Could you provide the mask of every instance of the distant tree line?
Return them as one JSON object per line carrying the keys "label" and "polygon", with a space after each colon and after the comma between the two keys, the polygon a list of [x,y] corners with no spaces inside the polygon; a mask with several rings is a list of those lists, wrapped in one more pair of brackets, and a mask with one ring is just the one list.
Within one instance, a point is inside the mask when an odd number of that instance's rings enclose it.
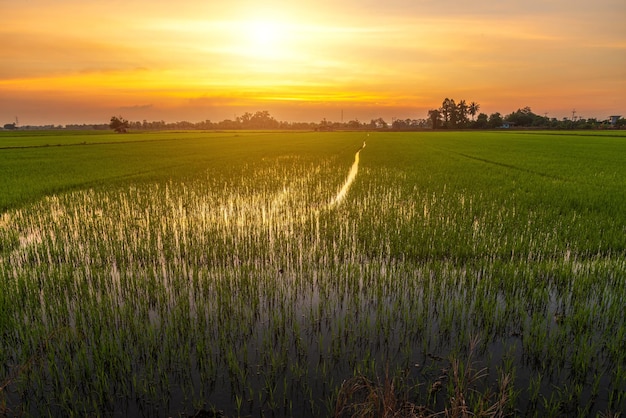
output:
{"label": "distant tree line", "polygon": [[209,120],[198,122],[181,121],[170,123],[163,121],[127,121],[121,117],[113,117],[109,126],[113,130],[120,125],[120,121],[127,122],[122,126],[126,129],[137,130],[244,130],[248,129],[271,130],[286,130],[290,129],[297,130],[302,129],[307,130],[311,130],[318,126],[314,123],[284,122],[276,120],[268,111],[264,110],[253,113],[247,112],[240,116],[236,116],[235,119],[227,119],[217,122],[213,122]]}
{"label": "distant tree line", "polygon": [[490,114],[479,113],[480,104],[463,100],[457,103],[452,99],[446,98],[439,108],[428,111],[427,119],[393,119],[390,124],[382,118],[372,119],[368,122],[362,122],[357,119],[353,119],[346,122],[329,121],[325,119],[317,123],[277,121],[267,110],[252,113],[248,112],[234,118],[216,122],[208,120],[196,123],[185,121],[170,123],[162,121],[127,121],[120,117],[113,117],[109,127],[114,130],[121,129],[121,132],[128,129],[137,130],[245,130],[249,129],[270,130],[311,130],[322,131],[345,130],[375,130],[388,129],[402,131],[433,129],[493,129],[505,127],[516,128],[569,129],[598,129],[612,127],[622,129],[626,128],[626,119],[620,118],[615,125],[610,125],[607,120],[601,121],[594,118],[587,119],[579,118],[557,120],[533,113],[530,107],[521,108],[505,116],[498,112]]}
{"label": "distant tree line", "polygon": [[490,129],[506,127],[511,128],[571,129],[597,129],[610,127],[622,129],[626,128],[626,119],[621,118],[612,126],[608,120],[601,121],[595,118],[576,118],[574,114],[572,119],[564,118],[560,120],[534,114],[529,106],[517,110],[505,116],[498,112],[488,115],[484,113],[478,113],[480,105],[474,102],[468,104],[464,99],[456,103],[453,99],[445,98],[440,108],[428,110],[428,127],[434,129]]}
{"label": "distant tree line", "polygon": [[357,119],[350,120],[346,122],[335,122],[324,119],[319,122],[288,122],[276,120],[268,111],[264,110],[253,113],[247,112],[232,119],[227,119],[217,122],[207,120],[195,123],[186,121],[181,121],[170,123],[163,121],[128,121],[120,116],[111,117],[111,122],[107,127],[120,133],[126,130],[245,130],[249,129],[266,130],[311,130],[322,131],[345,130],[371,130],[392,128],[396,129],[427,128],[427,121],[423,119],[411,120],[394,120],[391,126],[382,118],[372,119],[368,122],[362,122]]}
{"label": "distant tree line", "polygon": [[162,121],[129,121],[120,116],[112,116],[109,124],[70,124],[66,125],[18,126],[15,122],[3,125],[4,130],[46,130],[57,129],[80,130],[102,130],[111,129],[120,133],[130,130],[136,131],[149,130],[245,130],[249,129],[266,130],[313,130],[322,131],[345,130],[375,130],[388,129],[402,131],[433,129],[493,129],[505,127],[516,128],[567,129],[602,129],[609,128],[626,129],[626,119],[620,117],[613,125],[607,120],[590,119],[572,117],[559,120],[534,114],[530,107],[521,108],[505,116],[498,112],[490,114],[479,113],[480,107],[479,103],[462,101],[457,102],[447,97],[439,108],[429,110],[426,119],[393,119],[390,124],[382,118],[371,119],[368,123],[354,119],[344,122],[329,121],[325,119],[319,122],[292,122],[278,121],[266,110],[253,113],[247,112],[240,116],[216,122],[208,120],[197,122],[180,121],[169,123]]}

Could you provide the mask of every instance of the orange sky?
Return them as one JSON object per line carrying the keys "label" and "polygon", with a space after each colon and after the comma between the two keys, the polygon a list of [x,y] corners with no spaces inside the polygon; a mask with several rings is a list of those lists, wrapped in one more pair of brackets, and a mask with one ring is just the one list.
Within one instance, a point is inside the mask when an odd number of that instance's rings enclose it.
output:
{"label": "orange sky", "polygon": [[18,115],[20,124],[106,123],[115,114],[131,120],[216,121],[259,110],[268,110],[278,120],[308,121],[339,120],[343,110],[344,120],[382,118],[425,118],[428,110],[439,106],[445,97],[478,102],[483,113],[509,113],[527,105],[536,113],[559,118],[572,116],[605,118],[612,114],[626,115],[626,2],[622,0],[522,0],[465,2],[445,0],[332,1],[328,0],[285,1],[127,0],[58,0],[0,1],[3,19],[0,29],[0,124],[12,122]]}

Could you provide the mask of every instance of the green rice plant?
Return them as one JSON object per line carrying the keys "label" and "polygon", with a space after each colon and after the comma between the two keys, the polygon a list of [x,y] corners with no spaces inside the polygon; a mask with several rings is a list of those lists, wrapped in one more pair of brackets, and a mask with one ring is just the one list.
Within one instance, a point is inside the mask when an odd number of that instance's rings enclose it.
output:
{"label": "green rice plant", "polygon": [[[626,221],[620,207],[624,173],[614,137],[593,139],[564,136],[518,135],[433,134],[372,134],[360,155],[358,172],[340,203],[328,205],[342,188],[364,135],[339,133],[253,137],[175,136],[145,137],[146,143],[94,144],[90,149],[11,149],[3,161],[22,152],[60,161],[82,155],[105,160],[144,151],[145,167],[130,158],[110,167],[98,166],[74,183],[59,175],[57,189],[45,184],[23,203],[13,199],[0,219],[0,329],[2,344],[0,376],[7,376],[37,353],[52,329],[69,329],[45,347],[45,357],[3,392],[6,408],[32,416],[36,410],[53,415],[70,410],[123,414],[131,410],[158,408],[170,415],[214,405],[232,415],[246,408],[251,415],[281,411],[306,416],[330,412],[328,398],[338,393],[340,382],[360,374],[374,383],[386,364],[405,394],[409,378],[421,382],[414,394],[426,400],[446,357],[465,358],[471,334],[484,336],[473,356],[490,371],[502,367],[511,375],[505,392],[509,404],[522,403],[525,398],[549,399],[528,409],[528,414],[551,411],[554,388],[572,382],[554,402],[571,399],[576,409],[594,414],[610,408],[601,399],[620,404],[619,391],[624,387],[622,342],[626,328],[621,310],[626,287],[623,279]],[[488,410],[503,377],[489,372],[464,400]],[[453,379],[444,380],[429,406],[442,406],[454,391]],[[593,156],[595,168],[579,168],[581,156]],[[593,405],[576,392],[598,392]],[[118,168],[123,178],[107,180]],[[533,387],[527,376],[542,376]],[[458,364],[459,379],[467,369]]]}

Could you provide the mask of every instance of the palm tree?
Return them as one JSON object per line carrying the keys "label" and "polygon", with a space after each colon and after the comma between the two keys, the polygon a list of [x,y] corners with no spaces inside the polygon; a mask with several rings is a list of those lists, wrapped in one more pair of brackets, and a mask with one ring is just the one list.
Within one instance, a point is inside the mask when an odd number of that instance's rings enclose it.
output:
{"label": "palm tree", "polygon": [[478,103],[472,102],[471,102],[468,110],[470,114],[472,117],[472,121],[474,121],[474,118],[475,116],[478,112],[480,108],[480,106]]}

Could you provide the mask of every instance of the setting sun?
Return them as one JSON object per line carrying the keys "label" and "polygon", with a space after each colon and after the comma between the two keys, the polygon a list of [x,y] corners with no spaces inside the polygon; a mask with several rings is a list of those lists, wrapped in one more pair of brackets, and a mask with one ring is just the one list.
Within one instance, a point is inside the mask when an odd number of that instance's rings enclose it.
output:
{"label": "setting sun", "polygon": [[252,44],[261,47],[271,48],[275,47],[278,42],[280,42],[282,37],[286,35],[280,25],[274,22],[264,21],[255,21],[247,24],[247,34]]}
{"label": "setting sun", "polygon": [[289,60],[294,56],[289,47],[290,42],[294,34],[289,25],[283,22],[274,20],[268,20],[254,19],[234,22],[231,28],[234,38],[239,39],[239,43],[236,47],[239,53],[249,58],[271,60]]}

